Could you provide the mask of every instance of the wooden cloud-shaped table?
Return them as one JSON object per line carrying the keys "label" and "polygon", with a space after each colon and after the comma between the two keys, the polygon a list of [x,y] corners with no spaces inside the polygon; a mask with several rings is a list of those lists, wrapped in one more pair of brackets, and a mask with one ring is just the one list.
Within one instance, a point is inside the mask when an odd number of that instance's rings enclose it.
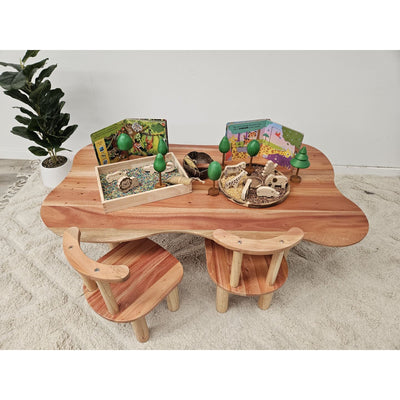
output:
{"label": "wooden cloud-shaped table", "polygon": [[[92,146],[88,145],[79,151],[74,159],[72,168],[67,177],[42,201],[41,216],[45,225],[60,237],[68,227],[77,226],[82,232],[81,240],[85,242],[104,242],[115,243],[147,237],[154,234],[169,232],[184,232],[202,236],[211,240],[214,229],[221,229],[242,237],[257,239],[264,239],[279,235],[292,227],[300,227],[304,232],[304,240],[327,246],[341,247],[355,244],[364,238],[368,231],[368,221],[362,210],[345,196],[335,187],[333,167],[325,155],[314,147],[306,145],[311,167],[301,171],[302,182],[298,184],[291,183],[290,195],[283,203],[269,208],[258,209],[246,208],[229,201],[223,194],[215,197],[206,195],[212,183],[208,178],[205,184],[193,181],[193,192],[184,195],[133,207],[106,214],[102,206],[95,174],[96,158]],[[192,151],[208,153],[214,160],[219,160],[221,155],[216,146],[171,145],[170,149],[181,163],[185,155]],[[290,171],[279,168],[281,172],[289,176]]]}

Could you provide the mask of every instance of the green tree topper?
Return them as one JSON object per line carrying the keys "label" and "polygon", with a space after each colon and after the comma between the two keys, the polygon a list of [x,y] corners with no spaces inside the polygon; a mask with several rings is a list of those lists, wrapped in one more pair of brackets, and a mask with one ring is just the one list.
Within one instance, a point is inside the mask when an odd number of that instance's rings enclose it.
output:
{"label": "green tree topper", "polygon": [[222,167],[224,167],[225,163],[225,155],[230,149],[230,144],[228,139],[225,135],[220,142],[219,145],[219,151],[223,154],[222,159]]}
{"label": "green tree topper", "polygon": [[164,157],[165,160],[165,156],[168,151],[168,147],[163,138],[160,138],[160,140],[158,146],[158,153],[161,153]]}
{"label": "green tree topper", "polygon": [[208,176],[213,182],[213,187],[212,187],[208,190],[208,194],[212,196],[215,196],[219,194],[219,189],[215,187],[215,181],[219,179],[221,175],[222,171],[221,163],[220,165],[217,161],[213,161],[209,164],[208,169]]}
{"label": "green tree topper", "polygon": [[159,173],[159,183],[154,187],[159,188],[165,186],[162,182],[161,174],[166,168],[166,164],[163,155],[160,153],[158,153],[155,158],[153,166],[155,170]]}
{"label": "green tree topper", "polygon": [[290,162],[293,167],[297,168],[296,174],[291,176],[291,181],[297,183],[301,182],[301,178],[302,177],[298,176],[299,169],[304,169],[309,167],[310,163],[308,158],[307,151],[306,147],[302,147],[296,155],[292,158]]}
{"label": "green tree topper", "polygon": [[259,144],[258,140],[255,139],[251,141],[250,141],[247,146],[247,152],[250,156],[250,163],[248,167],[247,166],[246,171],[250,174],[254,171],[254,167],[252,165],[252,161],[254,156],[255,156],[259,153],[260,149],[260,142]]}

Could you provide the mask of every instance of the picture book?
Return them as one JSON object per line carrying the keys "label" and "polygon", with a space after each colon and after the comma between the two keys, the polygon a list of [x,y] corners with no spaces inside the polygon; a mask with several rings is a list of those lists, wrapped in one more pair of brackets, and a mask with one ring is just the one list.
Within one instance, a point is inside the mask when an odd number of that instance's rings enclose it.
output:
{"label": "picture book", "polygon": [[226,135],[231,145],[231,149],[226,155],[226,160],[242,161],[249,157],[247,153],[247,144],[254,139],[258,140],[260,144],[260,150],[258,156],[272,161],[286,168],[291,169],[290,160],[294,157],[296,150],[300,149],[304,135],[296,130],[291,129],[267,119],[261,119],[259,120],[232,122],[227,123],[226,128]]}
{"label": "picture book", "polygon": [[[167,123],[166,119],[125,119],[112,125],[95,132],[90,135],[95,151],[97,159],[100,165],[113,163],[131,158],[135,158],[139,156],[147,156],[156,155],[158,151],[158,144],[161,137],[168,145]],[[129,151],[120,150],[117,145],[118,138],[121,133],[125,133],[129,135],[133,142],[133,146]]]}

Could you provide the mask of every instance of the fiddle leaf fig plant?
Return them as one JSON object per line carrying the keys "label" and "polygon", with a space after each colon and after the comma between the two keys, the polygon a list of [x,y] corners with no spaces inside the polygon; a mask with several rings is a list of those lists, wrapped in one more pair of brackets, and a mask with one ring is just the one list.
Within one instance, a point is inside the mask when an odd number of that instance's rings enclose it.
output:
{"label": "fiddle leaf fig plant", "polygon": [[35,142],[35,146],[28,147],[29,151],[38,156],[50,156],[46,167],[55,167],[61,165],[66,161],[65,157],[61,157],[56,154],[64,150],[71,151],[60,146],[76,131],[77,125],[68,125],[70,118],[70,114],[61,112],[65,102],[61,100],[65,93],[59,88],[52,88],[49,77],[58,65],[45,66],[49,58],[30,64],[26,64],[29,59],[37,56],[40,50],[28,50],[18,64],[4,62],[0,62],[0,66],[9,67],[14,71],[3,72],[0,76],[0,85],[4,90],[4,94],[24,103],[27,107],[20,106],[16,107],[22,113],[14,118],[21,124],[12,128],[11,133]]}

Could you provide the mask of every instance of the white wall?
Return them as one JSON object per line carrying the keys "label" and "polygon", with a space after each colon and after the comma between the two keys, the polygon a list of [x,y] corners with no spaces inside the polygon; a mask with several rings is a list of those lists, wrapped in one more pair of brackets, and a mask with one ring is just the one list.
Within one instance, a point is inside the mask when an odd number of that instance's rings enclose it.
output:
{"label": "white wall", "polygon": [[[89,134],[126,117],[162,117],[168,120],[170,142],[192,144],[218,144],[224,134],[226,122],[267,117],[305,133],[305,142],[321,149],[335,165],[392,167],[400,171],[400,51],[156,51],[42,51],[38,56],[50,58],[49,63],[57,63],[58,67],[53,74],[52,85],[64,89],[66,105],[64,110],[71,114],[71,122],[79,125],[78,129],[65,145],[75,151],[90,142]],[[32,144],[10,133],[11,127],[17,125],[14,117],[17,110],[11,108],[19,102],[0,94],[0,158],[34,158],[26,149]],[[23,51],[0,51],[0,61],[17,62]]]}

